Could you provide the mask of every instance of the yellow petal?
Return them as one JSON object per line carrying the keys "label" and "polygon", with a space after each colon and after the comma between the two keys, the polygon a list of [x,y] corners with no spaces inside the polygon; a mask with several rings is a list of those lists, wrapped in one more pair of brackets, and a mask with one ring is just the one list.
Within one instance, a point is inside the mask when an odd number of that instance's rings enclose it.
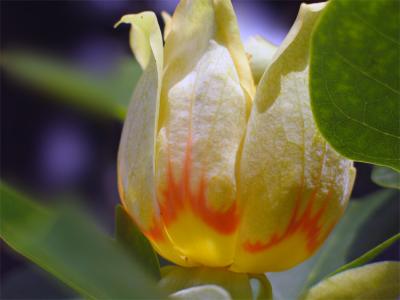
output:
{"label": "yellow petal", "polygon": [[155,170],[155,142],[158,114],[159,98],[161,82],[161,75],[163,64],[163,49],[160,29],[155,15],[149,12],[125,16],[119,21],[132,24],[131,39],[131,45],[137,58],[145,69],[135,89],[124,125],[118,155],[118,174],[119,190],[123,205],[157,250],[172,261],[182,264],[187,264],[179,255],[166,236],[160,217],[156,195],[154,178]]}
{"label": "yellow petal", "polygon": [[251,69],[255,83],[258,83],[267,68],[271,62],[275,53],[276,53],[277,47],[270,42],[260,36],[251,36],[245,45],[245,49],[249,60]]}
{"label": "yellow petal", "polygon": [[322,300],[326,299],[335,300],[340,300],[344,299],[348,300],[365,299],[373,300],[390,299],[394,300],[400,298],[400,262],[381,262],[369,264],[364,266],[348,270],[325,279],[309,290],[309,292],[304,296],[303,300]]}
{"label": "yellow petal", "polygon": [[227,48],[233,60],[241,85],[245,91],[248,108],[250,108],[255,89],[249,64],[242,44],[240,38],[239,31],[235,15],[230,1],[226,0],[182,0],[178,5],[173,15],[168,36],[165,43],[165,59],[164,76],[161,97],[160,126],[163,124],[165,116],[168,112],[167,101],[168,93],[172,86],[183,79],[194,67],[208,48],[210,40],[214,40],[219,44]]}
{"label": "yellow petal", "polygon": [[[165,45],[165,63],[161,97],[159,129],[157,144],[157,176],[158,196],[162,218],[165,224],[168,235],[177,249],[186,256],[189,262],[211,266],[228,266],[233,260],[234,242],[238,219],[236,200],[235,159],[245,127],[247,107],[244,75],[248,77],[252,87],[251,73],[240,41],[234,14],[230,3],[207,0],[181,1],[173,15],[171,26]],[[229,31],[238,48],[227,39]],[[247,64],[247,74],[245,65],[244,70],[237,70],[242,63]],[[228,18],[226,24],[220,20],[224,17]]]}
{"label": "yellow petal", "polygon": [[303,4],[296,21],[274,60],[263,77],[258,87],[247,129],[240,163],[239,178],[239,210],[243,212],[241,217],[242,221],[236,247],[235,261],[231,267],[234,271],[255,272],[278,271],[290,268],[311,256],[326,238],[345,208],[352,188],[355,172],[351,161],[340,156],[327,144],[318,131],[312,117],[308,87],[308,47],[311,30],[323,7],[322,5],[307,5]]}
{"label": "yellow petal", "polygon": [[227,49],[211,39],[205,52],[191,71],[170,89],[168,95],[168,115],[158,135],[157,174],[161,212],[168,234],[176,247],[190,259],[200,264],[210,266],[227,266],[232,262],[233,256],[235,235],[239,220],[236,202],[235,162],[238,149],[243,136],[246,122],[246,102],[233,61]]}

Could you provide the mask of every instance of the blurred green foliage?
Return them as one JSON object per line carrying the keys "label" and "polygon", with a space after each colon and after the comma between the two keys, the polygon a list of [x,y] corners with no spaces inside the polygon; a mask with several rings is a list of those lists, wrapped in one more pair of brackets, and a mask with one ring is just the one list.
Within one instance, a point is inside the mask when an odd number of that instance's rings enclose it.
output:
{"label": "blurred green foliage", "polygon": [[1,54],[0,59],[0,66],[9,74],[20,82],[40,91],[50,94],[56,101],[61,100],[78,108],[119,119],[123,122],[133,89],[141,73],[140,67],[134,59],[130,57],[120,57],[113,68],[102,77],[97,76],[87,71],[80,70],[78,67],[74,67],[69,63],[63,61],[52,57],[19,50],[11,50]]}
{"label": "blurred green foliage", "polygon": [[1,208],[0,212],[1,226],[1,238],[12,248],[61,280],[83,296],[92,299],[126,299],[130,298],[157,299],[163,298],[163,294],[156,286],[155,280],[117,243],[113,239],[102,232],[90,221],[90,217],[74,209],[64,207],[49,209],[41,206],[1,182],[0,189]]}
{"label": "blurred green foliage", "polygon": [[393,244],[400,239],[400,233],[399,233],[388,239],[372,249],[365,253],[361,256],[354,260],[342,266],[328,276],[332,276],[336,274],[350,269],[353,268],[361,266],[367,263],[372,260],[382,252],[392,245]]}
{"label": "blurred green foliage", "polygon": [[377,166],[374,166],[371,177],[372,181],[379,185],[383,187],[391,188],[400,189],[400,173],[389,168]]}

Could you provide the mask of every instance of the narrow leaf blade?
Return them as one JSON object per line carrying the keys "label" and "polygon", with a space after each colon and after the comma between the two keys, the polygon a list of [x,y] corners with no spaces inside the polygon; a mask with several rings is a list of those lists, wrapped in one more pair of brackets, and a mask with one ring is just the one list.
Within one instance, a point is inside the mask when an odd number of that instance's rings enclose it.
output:
{"label": "narrow leaf blade", "polygon": [[61,100],[68,104],[78,108],[123,120],[125,116],[132,91],[141,73],[140,67],[133,59],[121,58],[104,78],[98,78],[89,72],[81,70],[76,67],[72,67],[71,64],[42,54],[18,50],[11,50],[1,54],[0,65],[6,72],[22,84],[48,94],[55,100]]}
{"label": "narrow leaf blade", "polygon": [[392,245],[394,243],[400,239],[400,233],[399,233],[380,244],[364,254],[358,258],[344,265],[328,276],[331,276],[341,272],[345,271],[349,269],[361,266],[365,264],[373,259],[386,249]]}
{"label": "narrow leaf blade", "polygon": [[1,238],[12,248],[55,276],[85,297],[93,299],[128,298],[160,298],[161,294],[152,281],[141,269],[112,239],[101,232],[82,214],[69,210],[64,209],[59,211],[47,209],[37,204],[9,187],[2,182],[0,186],[1,202]]}
{"label": "narrow leaf blade", "polygon": [[389,188],[393,188],[400,189],[400,173],[389,168],[384,167],[374,166],[371,176],[372,181],[381,186]]}

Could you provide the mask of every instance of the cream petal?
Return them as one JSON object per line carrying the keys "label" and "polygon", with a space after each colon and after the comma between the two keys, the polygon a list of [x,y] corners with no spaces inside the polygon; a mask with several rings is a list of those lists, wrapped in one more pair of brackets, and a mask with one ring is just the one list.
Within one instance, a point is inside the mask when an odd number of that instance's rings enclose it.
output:
{"label": "cream petal", "polygon": [[241,40],[236,16],[232,4],[230,0],[213,0],[216,19],[216,31],[215,40],[219,43],[227,47],[232,57],[236,67],[241,84],[246,94],[247,100],[251,102],[255,93],[255,88],[250,66]]}
{"label": "cream petal", "polygon": [[324,6],[320,4],[314,5],[302,4],[297,20],[259,84],[248,125],[240,163],[239,178],[239,208],[242,212],[242,221],[236,246],[235,261],[231,267],[233,271],[252,272],[280,271],[291,267],[303,261],[314,253],[329,233],[345,209],[353,184],[355,173],[352,162],[337,154],[324,140],[317,129],[312,116],[308,86],[308,46],[312,27]]}
{"label": "cream petal", "polygon": [[122,202],[130,215],[159,252],[173,261],[184,265],[188,264],[173,246],[166,235],[160,218],[155,185],[155,141],[157,125],[161,83],[161,75],[163,64],[162,42],[161,33],[155,15],[149,11],[139,14],[124,16],[118,24],[122,22],[131,24],[131,44],[136,58],[140,61],[144,71],[136,87],[130,103],[127,116],[124,125],[118,155],[118,174],[119,190]]}
{"label": "cream petal", "polygon": [[208,48],[210,40],[214,40],[219,44],[227,48],[233,60],[241,85],[245,92],[249,110],[255,90],[255,88],[249,64],[241,41],[238,27],[236,17],[231,4],[229,0],[182,0],[178,5],[172,17],[169,32],[165,44],[165,62],[163,84],[161,95],[160,118],[159,128],[161,128],[168,111],[168,93],[171,88],[189,74]]}
{"label": "cream petal", "polygon": [[151,60],[155,60],[158,76],[161,77],[163,65],[163,46],[160,29],[155,14],[152,12],[147,11],[137,14],[124,15],[115,25],[114,27],[116,27],[123,23],[131,25],[130,38],[130,46],[137,60],[144,71]]}
{"label": "cream petal", "polygon": [[[236,190],[235,167],[236,156],[244,131],[254,87],[251,73],[240,38],[236,20],[231,3],[227,1],[197,0],[180,1],[173,15],[165,45],[165,63],[160,105],[159,132],[157,142],[157,183],[161,214],[167,229],[168,235],[178,249],[194,262],[211,266],[226,266],[232,262],[233,247],[226,246],[233,243],[238,222],[238,213],[236,207]],[[228,254],[223,249],[230,249]]]}
{"label": "cream petal", "polygon": [[226,266],[232,262],[233,244],[238,221],[236,205],[236,189],[235,164],[237,152],[244,133],[246,121],[246,99],[232,60],[227,49],[214,41],[210,41],[208,49],[190,73],[170,89],[168,97],[169,114],[159,134],[157,160],[159,195],[162,216],[166,224],[167,231],[176,246],[186,255],[201,264],[219,266]]}
{"label": "cream petal", "polygon": [[257,84],[271,62],[275,53],[276,53],[277,47],[267,40],[260,36],[251,36],[245,44],[245,48],[248,58],[255,83]]}

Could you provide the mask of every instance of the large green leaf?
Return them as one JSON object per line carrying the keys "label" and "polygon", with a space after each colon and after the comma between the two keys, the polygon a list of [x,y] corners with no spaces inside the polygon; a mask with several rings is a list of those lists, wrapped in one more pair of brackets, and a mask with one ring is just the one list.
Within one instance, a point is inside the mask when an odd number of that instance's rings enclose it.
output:
{"label": "large green leaf", "polygon": [[393,190],[380,191],[362,199],[352,200],[344,215],[328,239],[318,253],[304,263],[289,271],[269,274],[268,277],[272,283],[274,294],[276,299],[297,299],[298,295],[307,288],[313,285],[340,267],[358,257],[384,241],[398,232],[399,205],[398,196],[398,192]]}
{"label": "large green leaf", "polygon": [[328,276],[330,276],[345,271],[349,269],[361,266],[365,264],[373,259],[389,247],[394,243],[400,239],[400,233],[399,233],[394,236],[388,239],[372,249],[356,259],[342,266]]}
{"label": "large green leaf", "polygon": [[372,181],[381,186],[389,188],[393,188],[400,189],[400,173],[389,168],[384,167],[374,166],[371,176]]}
{"label": "large green leaf", "polygon": [[36,54],[24,51],[19,51],[15,50],[6,52],[1,54],[0,66],[11,75],[22,83],[30,86],[40,91],[45,92],[51,95],[54,100],[62,100],[76,107],[95,112],[122,120],[124,119],[133,89],[141,73],[141,69],[133,58],[129,58],[121,57],[110,72],[101,78],[72,66],[66,62],[48,56]]}
{"label": "large green leaf", "polygon": [[309,290],[303,300],[323,300],[327,299],[332,300],[353,300],[357,299],[396,300],[400,295],[400,262],[380,262],[352,269],[335,275],[324,280]]}
{"label": "large green leaf", "polygon": [[400,70],[399,66],[400,50],[400,1],[396,0],[357,1],[352,0],[332,0],[328,5],[315,29],[311,45],[310,72],[310,88],[313,113],[318,126],[324,136],[333,147],[340,153],[352,159],[391,167],[400,171]]}
{"label": "large green leaf", "polygon": [[12,189],[1,182],[0,188],[1,198],[1,238],[12,248],[55,276],[85,297],[95,299],[160,298],[162,294],[157,288],[155,284],[132,258],[116,243],[109,237],[97,229],[84,215],[68,209],[57,210],[50,210],[38,205]]}
{"label": "large green leaf", "polygon": [[125,209],[119,204],[116,208],[116,240],[136,259],[140,262],[147,271],[153,275],[155,279],[161,279],[160,271],[160,267],[157,255],[154,250],[150,243],[147,239],[141,232],[137,226],[132,220],[132,219],[127,213]]}

